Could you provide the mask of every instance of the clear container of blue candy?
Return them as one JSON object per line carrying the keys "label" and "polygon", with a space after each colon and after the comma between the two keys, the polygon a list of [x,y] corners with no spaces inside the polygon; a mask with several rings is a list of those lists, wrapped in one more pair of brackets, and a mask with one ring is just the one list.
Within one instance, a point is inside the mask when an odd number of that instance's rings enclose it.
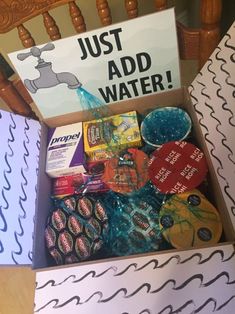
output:
{"label": "clear container of blue candy", "polygon": [[186,139],[189,135],[191,131],[192,126],[192,122],[190,117],[186,111],[178,107],[161,107],[163,108],[158,108],[149,113],[144,119],[141,124],[141,134],[144,142],[153,147],[159,147],[163,144],[172,141],[178,141]]}

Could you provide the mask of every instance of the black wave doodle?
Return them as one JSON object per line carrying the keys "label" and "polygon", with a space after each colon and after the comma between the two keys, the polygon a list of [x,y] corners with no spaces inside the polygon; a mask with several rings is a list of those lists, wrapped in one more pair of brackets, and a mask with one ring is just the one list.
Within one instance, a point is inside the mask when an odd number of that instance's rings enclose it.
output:
{"label": "black wave doodle", "polygon": [[8,180],[8,176],[12,171],[9,161],[8,162],[9,157],[7,153],[6,152],[4,158],[7,168],[4,169],[4,174],[5,185],[3,186],[2,193],[2,197],[5,202],[5,206],[3,207],[6,211],[9,207],[9,204],[7,198],[5,194],[5,192],[10,191],[11,187],[10,181]]}
{"label": "black wave doodle", "polygon": [[[231,211],[234,216],[235,216],[235,201],[231,194],[230,194],[228,190],[230,189],[229,183],[228,183],[227,179],[218,172],[218,173],[220,176],[226,183],[225,188],[224,186],[224,191],[225,193],[231,201],[233,205],[231,207]],[[213,81],[216,86],[217,84],[219,91],[222,88],[220,83],[216,82],[216,74],[215,72],[211,70],[211,66],[213,62],[211,59],[209,59],[207,67],[208,70],[213,76],[212,82]],[[234,154],[233,153],[230,149],[230,153]],[[224,134],[225,139],[226,141],[226,138]],[[211,114],[210,115],[213,117]],[[218,120],[217,121],[218,123]],[[218,132],[218,129],[217,130]],[[229,155],[228,156],[229,158]]]}
{"label": "black wave doodle", "polygon": [[[210,297],[201,305],[197,308],[190,312],[191,314],[195,314],[200,312],[202,310],[208,305],[212,303],[213,307],[213,312],[218,312],[228,304],[235,298],[235,295],[233,295],[227,300],[219,306],[217,308],[217,303],[216,299]],[[174,314],[185,313],[183,312],[189,305],[193,305],[195,309],[196,305],[195,302],[193,300],[189,300],[186,302],[178,308],[174,310],[173,306],[172,305],[168,305],[158,312],[154,310],[154,314]],[[150,309],[144,309],[138,314],[150,314],[152,313]],[[121,314],[133,314],[131,313],[125,312]]]}
{"label": "black wave doodle", "polygon": [[[234,43],[229,44],[229,42],[231,39],[231,38],[230,34],[225,34],[229,37],[228,38],[225,42],[225,47],[226,47],[234,51],[235,51],[234,44]],[[232,53],[230,56],[230,58],[231,62],[235,63],[235,53]],[[233,97],[235,97],[235,88],[233,92]],[[232,82],[227,82],[231,84],[231,86],[233,86]]]}
{"label": "black wave doodle", "polygon": [[226,277],[227,279],[226,285],[231,285],[235,284],[235,281],[230,281],[229,274],[228,272],[222,272],[219,274],[214,278],[205,283],[203,283],[203,278],[204,278],[203,274],[196,274],[192,276],[186,280],[180,285],[176,287],[176,283],[175,279],[170,279],[167,281],[161,286],[159,288],[152,291],[149,293],[157,293],[164,289],[169,283],[173,284],[172,290],[181,290],[185,288],[188,284],[195,280],[198,280],[200,283],[199,287],[207,287],[211,285],[219,279],[223,277]]}
{"label": "black wave doodle", "polygon": [[22,226],[23,220],[27,219],[27,214],[24,205],[27,200],[27,195],[25,191],[26,186],[28,185],[28,181],[25,174],[28,170],[28,162],[27,160],[29,156],[29,151],[27,147],[28,144],[30,143],[29,138],[27,132],[30,130],[29,125],[27,121],[27,118],[25,118],[24,137],[25,135],[23,142],[24,152],[23,157],[24,163],[22,167],[21,168],[21,178],[22,176],[21,185],[21,195],[19,195],[19,203],[21,212],[18,216],[18,220],[19,230],[14,232],[14,236],[17,244],[18,246],[18,250],[15,250],[11,252],[11,257],[15,264],[19,264],[16,257],[21,255],[23,251],[23,249],[21,243],[20,238],[22,238],[24,234],[24,230]]}
{"label": "black wave doodle", "polygon": [[[230,86],[234,89],[233,93],[233,97],[235,97],[234,90],[235,92],[235,84],[232,83],[234,82],[229,79],[231,79],[231,75],[230,72],[227,71],[225,67],[227,63],[227,62],[222,56],[224,55],[220,52],[223,50],[219,47],[218,46],[219,51],[216,54],[216,58],[217,60],[222,62],[222,64],[220,66],[221,71],[225,73],[226,74],[226,78],[225,80],[226,84]],[[228,104],[225,98],[221,95],[220,96],[220,91],[221,90],[217,91],[217,96],[225,102],[222,104],[222,108],[226,111],[228,111],[230,115],[230,118],[228,119],[229,123],[233,126],[235,126],[232,122],[233,118],[234,120],[234,115],[232,110],[229,107],[228,109]],[[227,39],[225,42],[225,47],[233,49],[235,48],[227,44],[231,38],[232,37],[228,34],[227,34],[224,36],[228,38]]]}
{"label": "black wave doodle", "polygon": [[72,283],[77,283],[82,281],[90,276],[93,278],[97,278],[102,276],[104,275],[111,270],[115,272],[117,271],[117,267],[113,266],[110,267],[104,271],[98,274],[96,274],[96,271],[90,271],[81,277],[77,279],[76,280],[77,276],[75,275],[70,275],[62,281],[56,284],[54,280],[50,280],[45,283],[44,285],[40,286],[39,287],[37,281],[36,284],[36,288],[37,290],[42,289],[49,285],[50,285],[53,287],[55,287],[61,285],[66,282],[70,280],[68,279],[72,279],[73,280]]}
{"label": "black wave doodle", "polygon": [[[9,208],[9,204],[5,195],[5,190],[6,192],[8,191],[12,188],[8,179],[8,175],[11,174],[12,170],[9,160],[14,156],[14,153],[12,148],[11,145],[15,140],[13,132],[16,128],[16,125],[12,114],[10,114],[11,121],[9,125],[8,132],[9,130],[9,137],[7,141],[8,149],[8,150],[9,151],[5,152],[4,159],[6,164],[6,168],[3,171],[5,181],[5,185],[3,185],[2,190],[2,194],[1,192],[4,202],[5,200],[5,206],[1,207],[6,210]],[[2,231],[6,231],[7,230],[3,227]]]}
{"label": "black wave doodle", "polygon": [[218,307],[217,303],[218,303],[216,299],[211,297],[206,300],[203,304],[196,308],[195,309],[196,305],[195,302],[192,300],[187,301],[187,302],[178,308],[176,309],[174,309],[172,305],[169,305],[164,308],[159,312],[155,312],[158,314],[175,314],[184,313],[183,311],[185,310],[187,306],[192,305],[194,305],[194,310],[189,313],[194,314],[196,314],[202,311],[207,306],[210,304],[214,305],[213,306],[212,312],[218,312],[223,308],[227,306],[235,297],[235,295],[234,295],[220,305]]}
{"label": "black wave doodle", "polygon": [[28,164],[27,158],[29,157],[29,152],[27,146],[30,142],[29,137],[27,133],[27,130],[28,132],[30,128],[26,117],[24,121],[25,122],[25,126],[24,130],[25,140],[24,139],[23,144],[25,151],[25,152],[23,156],[24,161],[26,168],[23,169],[26,171],[29,169]]}
{"label": "black wave doodle", "polygon": [[[198,116],[200,116],[199,120],[199,124],[202,125],[200,126],[206,130],[206,132],[209,132],[209,130],[207,126],[203,122],[204,117],[202,112],[197,109],[198,99],[194,94],[195,89],[194,86],[195,85],[190,85],[190,95],[191,99],[193,99],[196,104],[194,104],[194,109]],[[198,75],[202,75],[200,71]]]}
{"label": "black wave doodle", "polygon": [[217,311],[219,311],[226,306],[234,299],[235,299],[235,295],[234,295],[230,297],[227,301],[220,305],[217,309]]}
{"label": "black wave doodle", "polygon": [[228,155],[228,159],[235,165],[235,161],[233,160],[234,154],[231,148],[226,144],[227,140],[227,138],[225,134],[220,130],[220,126],[222,125],[219,119],[214,115],[215,113],[213,106],[209,105],[209,103],[205,102],[206,107],[210,108],[211,110],[210,116],[215,120],[217,121],[216,129],[218,133],[222,135],[223,139],[221,141],[222,145],[229,151]]}
{"label": "black wave doodle", "polygon": [[22,225],[21,220],[19,217],[18,220],[20,231],[16,232],[15,230],[14,235],[14,237],[16,242],[18,246],[18,251],[12,251],[11,254],[12,259],[16,265],[17,263],[18,265],[17,259],[16,261],[15,255],[19,256],[21,255],[23,251],[22,246],[19,240],[19,237],[23,236],[24,232]]}
{"label": "black wave doodle", "polygon": [[[0,239],[0,255],[3,251],[4,253],[4,247],[2,242]],[[0,216],[1,214],[1,205],[0,207]]]}
{"label": "black wave doodle", "polygon": [[[226,135],[222,132],[220,127],[222,125],[219,119],[215,117],[215,112],[213,108],[213,106],[211,106],[206,102],[205,101],[205,105],[210,108],[211,114],[210,112],[210,116],[217,122],[216,128],[217,132],[221,134],[223,138],[221,142],[224,147],[229,151],[228,158],[234,165],[235,163],[232,157],[234,156],[233,152],[230,147],[226,144],[227,140],[227,139]],[[208,60],[210,60],[210,64],[208,65],[208,69],[211,74],[213,74],[213,78],[212,80],[218,87],[216,91],[216,94],[218,98],[222,100],[223,104],[222,103],[222,108],[230,113],[230,118],[229,118],[231,126],[235,126],[231,124],[231,119],[234,118],[233,112],[226,106],[227,102],[225,98],[221,95],[222,87],[220,83],[216,82],[216,72],[212,71],[211,67],[213,63],[211,59]],[[216,60],[221,61],[223,61],[223,63],[220,67],[221,71],[227,74],[227,75],[231,75],[228,72],[223,69],[223,65],[227,63],[225,59],[219,57],[220,52],[221,48],[217,47],[218,51],[215,55]]]}
{"label": "black wave doodle", "polygon": [[[197,114],[200,114],[199,124],[207,131],[204,133],[204,137],[207,142],[212,146],[212,149],[210,151],[211,155],[216,159],[219,164],[219,166],[216,170],[217,174],[220,175],[219,172],[223,167],[221,160],[214,154],[215,149],[215,144],[208,138],[209,136],[209,130],[206,126],[202,121],[204,120],[204,116],[202,112],[196,108],[199,102],[196,96],[192,94],[194,93],[192,92],[196,89],[192,89],[190,95],[195,101],[194,108]],[[201,81],[197,80],[197,83],[203,87],[205,89],[206,86]],[[204,91],[204,96],[206,95]],[[207,97],[209,98],[208,94]]]}
{"label": "black wave doodle", "polygon": [[138,314],[151,314],[151,311],[149,309],[145,309],[143,310]]}
{"label": "black wave doodle", "polygon": [[[137,314],[151,314],[152,313],[150,309],[145,309],[140,312]],[[131,313],[125,312],[121,313],[124,314],[129,314]]]}
{"label": "black wave doodle", "polygon": [[28,253],[28,258],[31,262],[33,259],[33,253],[34,252],[30,251]]}
{"label": "black wave doodle", "polygon": [[190,300],[188,301],[175,310],[174,309],[172,305],[169,305],[165,307],[161,310],[159,312],[155,312],[159,314],[164,314],[165,311],[165,314],[170,314],[183,313],[182,311],[186,309],[186,307],[192,304],[195,306],[195,304],[193,300]]}
{"label": "black wave doodle", "polygon": [[98,278],[103,276],[112,270],[114,277],[123,275],[127,273],[132,267],[134,272],[138,272],[143,270],[152,265],[152,269],[164,268],[166,266],[175,259],[177,264],[184,264],[195,258],[199,258],[197,264],[200,265],[204,264],[211,260],[215,255],[220,255],[222,263],[227,262],[232,259],[235,255],[235,248],[230,255],[226,259],[223,250],[216,250],[211,253],[208,257],[204,258],[202,254],[198,252],[193,254],[189,257],[183,260],[178,254],[172,256],[164,262],[160,264],[157,259],[152,259],[145,263],[144,265],[138,266],[138,263],[132,263],[130,264],[122,270],[117,273],[118,269],[116,266],[112,266],[101,272],[97,274],[96,271],[92,270],[88,272],[84,275],[77,279],[77,275],[70,275],[60,282],[56,284],[55,280],[49,280],[44,284],[39,287],[36,281],[36,290],[43,289],[49,285],[55,287],[63,284],[71,279],[71,283],[76,283],[80,282],[84,280],[90,276],[93,278]]}
{"label": "black wave doodle", "polygon": [[[90,296],[86,300],[82,300],[79,296],[75,295],[70,298],[64,302],[60,304],[59,299],[53,299],[48,302],[40,308],[35,310],[35,313],[39,312],[47,307],[53,303],[54,303],[53,308],[56,309],[64,307],[69,304],[75,301],[75,305],[83,305],[89,302],[93,299],[97,299],[96,303],[105,303],[109,302],[114,299],[121,294],[125,300],[136,296],[139,292],[144,290],[148,294],[154,294],[158,293],[162,290],[168,285],[171,284],[173,290],[181,290],[187,287],[192,281],[197,280],[199,281],[199,288],[203,287],[207,287],[214,284],[218,280],[223,277],[227,278],[226,284],[231,285],[235,284],[235,280],[230,281],[229,273],[224,271],[219,274],[214,278],[207,282],[203,283],[204,278],[203,274],[196,274],[192,276],[180,285],[176,287],[176,283],[175,279],[170,279],[167,281],[160,287],[158,289],[152,290],[151,284],[147,283],[144,283],[139,287],[129,294],[127,288],[121,288],[111,295],[105,298],[101,291],[97,291]],[[229,303],[227,301],[226,305]]]}
{"label": "black wave doodle", "polygon": [[[38,178],[39,173],[39,169],[38,164],[39,166],[39,161],[40,145],[41,135],[41,131],[39,128],[38,133],[38,140],[36,141],[37,155],[37,161],[36,174]],[[35,188],[36,196],[37,194],[37,184],[36,182]]]}
{"label": "black wave doodle", "polygon": [[19,204],[22,212],[23,213],[19,215],[20,220],[21,219],[25,219],[27,215],[24,207],[24,204],[27,200],[27,195],[25,191],[25,187],[26,187],[28,183],[27,179],[25,175],[25,171],[22,167],[21,170],[21,178],[22,176],[21,189],[22,195],[19,196]]}

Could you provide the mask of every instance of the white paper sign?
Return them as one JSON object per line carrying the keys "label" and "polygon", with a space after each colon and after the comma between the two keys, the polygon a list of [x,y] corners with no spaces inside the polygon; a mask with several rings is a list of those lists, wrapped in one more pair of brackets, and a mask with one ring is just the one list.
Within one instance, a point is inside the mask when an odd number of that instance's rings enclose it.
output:
{"label": "white paper sign", "polygon": [[44,118],[55,116],[87,109],[87,104],[83,104],[79,96],[80,86],[99,99],[102,104],[106,104],[138,97],[180,87],[180,72],[174,9],[169,9],[132,20],[56,41],[48,44],[8,54],[11,60]]}

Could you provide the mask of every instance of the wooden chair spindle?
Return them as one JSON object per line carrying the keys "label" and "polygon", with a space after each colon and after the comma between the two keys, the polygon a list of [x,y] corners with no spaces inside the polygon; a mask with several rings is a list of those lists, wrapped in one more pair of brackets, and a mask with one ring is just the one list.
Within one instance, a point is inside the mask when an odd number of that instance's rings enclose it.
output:
{"label": "wooden chair spindle", "polygon": [[155,0],[155,3],[156,11],[161,11],[167,9],[167,0]]}
{"label": "wooden chair spindle", "polygon": [[201,68],[207,60],[216,47],[220,39],[220,22],[222,11],[222,0],[202,0],[201,3],[200,13],[201,19],[201,25],[202,25],[200,33],[199,47],[203,47],[205,49],[199,49],[199,68]]}
{"label": "wooden chair spindle", "polygon": [[43,16],[43,21],[47,32],[51,40],[53,41],[61,38],[61,35],[58,27],[55,21],[51,15],[47,12],[46,12],[42,14]]}
{"label": "wooden chair spindle", "polygon": [[26,48],[31,48],[29,47],[35,46],[35,42],[31,35],[31,33],[25,28],[23,24],[19,24],[21,25],[17,26],[18,32],[18,34],[23,46]]}
{"label": "wooden chair spindle", "polygon": [[112,20],[111,13],[109,6],[108,1],[104,0],[96,0],[96,5],[98,12],[98,14],[100,18],[100,20],[103,26],[106,26],[112,24]]}
{"label": "wooden chair spindle", "polygon": [[82,33],[86,31],[86,26],[83,15],[82,15],[81,11],[77,5],[74,1],[70,1],[72,2],[69,2],[69,10],[71,19],[74,27],[77,33]]}
{"label": "wooden chair spindle", "polygon": [[25,87],[24,84],[21,79],[18,78],[18,79],[13,80],[12,83],[14,87],[15,87],[17,91],[21,96],[27,104],[31,104],[33,101],[33,100],[28,91]]}
{"label": "wooden chair spindle", "polygon": [[12,82],[7,79],[4,74],[0,71],[0,97],[3,99],[13,112],[14,112],[25,116],[37,118],[36,117],[34,113],[30,107],[24,100],[21,96],[17,91],[13,85]]}
{"label": "wooden chair spindle", "polygon": [[125,0],[125,6],[127,14],[129,19],[136,18],[138,15],[138,1],[136,0]]}

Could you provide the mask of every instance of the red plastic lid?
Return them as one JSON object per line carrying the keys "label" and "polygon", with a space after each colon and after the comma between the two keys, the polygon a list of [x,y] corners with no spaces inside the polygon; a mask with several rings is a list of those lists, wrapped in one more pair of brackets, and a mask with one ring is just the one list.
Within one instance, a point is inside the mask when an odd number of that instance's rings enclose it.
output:
{"label": "red plastic lid", "polygon": [[170,194],[182,193],[197,187],[205,179],[208,169],[205,156],[201,150],[193,144],[183,141],[176,141],[164,144],[152,154],[149,164],[148,170],[150,179],[160,192]]}

